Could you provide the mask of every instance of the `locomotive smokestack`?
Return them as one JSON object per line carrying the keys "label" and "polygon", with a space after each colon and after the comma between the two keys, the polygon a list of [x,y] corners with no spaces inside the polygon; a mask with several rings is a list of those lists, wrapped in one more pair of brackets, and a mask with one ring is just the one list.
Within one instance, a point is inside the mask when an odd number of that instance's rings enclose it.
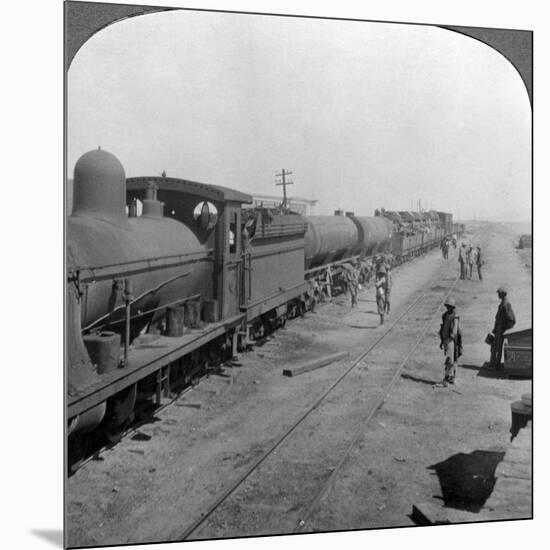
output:
{"label": "locomotive smokestack", "polygon": [[146,191],[146,197],[143,203],[143,208],[142,217],[151,218],[161,218],[163,215],[163,203],[159,202],[157,198],[158,185],[153,181],[149,181]]}
{"label": "locomotive smokestack", "polygon": [[147,186],[146,193],[146,200],[157,200],[157,194],[158,186],[152,181],[150,181]]}
{"label": "locomotive smokestack", "polygon": [[72,216],[81,216],[97,218],[121,225],[127,225],[126,208],[126,180],[124,168],[118,159],[113,155],[103,150],[99,149],[83,154],[77,162],[74,169],[74,195]]}

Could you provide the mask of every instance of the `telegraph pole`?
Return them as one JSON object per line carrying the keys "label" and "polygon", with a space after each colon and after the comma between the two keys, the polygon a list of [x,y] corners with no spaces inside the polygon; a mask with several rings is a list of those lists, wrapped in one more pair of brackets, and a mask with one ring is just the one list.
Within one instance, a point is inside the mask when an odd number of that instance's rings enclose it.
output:
{"label": "telegraph pole", "polygon": [[292,172],[287,170],[283,168],[281,173],[276,175],[277,178],[281,178],[281,180],[275,184],[278,186],[283,186],[283,204],[282,202],[283,209],[288,209],[287,199],[286,186],[293,184],[293,181],[287,181],[285,177],[292,174]]}

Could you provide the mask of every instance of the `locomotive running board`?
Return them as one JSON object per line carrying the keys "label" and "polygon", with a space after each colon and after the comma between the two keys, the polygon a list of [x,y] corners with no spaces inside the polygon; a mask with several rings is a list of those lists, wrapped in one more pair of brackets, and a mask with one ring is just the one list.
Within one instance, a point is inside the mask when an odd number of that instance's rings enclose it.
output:
{"label": "locomotive running board", "polygon": [[103,402],[117,393],[147,377],[172,362],[203,346],[203,345],[234,328],[239,326],[245,318],[245,314],[239,314],[222,321],[210,324],[203,329],[194,329],[180,337],[173,337],[161,336],[152,344],[146,344],[130,347],[129,356],[129,365],[104,374],[98,382],[83,389],[79,395],[68,395],[67,418],[71,418]]}

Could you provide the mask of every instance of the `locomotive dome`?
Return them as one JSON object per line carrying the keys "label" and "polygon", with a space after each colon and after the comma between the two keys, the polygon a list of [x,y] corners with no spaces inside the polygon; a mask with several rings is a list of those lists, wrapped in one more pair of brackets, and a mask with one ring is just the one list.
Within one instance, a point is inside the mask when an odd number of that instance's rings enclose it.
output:
{"label": "locomotive dome", "polygon": [[91,216],[114,221],[119,221],[125,218],[126,194],[126,178],[124,168],[118,159],[112,154],[99,148],[96,150],[90,151],[81,156],[74,167],[74,197],[73,216]]}

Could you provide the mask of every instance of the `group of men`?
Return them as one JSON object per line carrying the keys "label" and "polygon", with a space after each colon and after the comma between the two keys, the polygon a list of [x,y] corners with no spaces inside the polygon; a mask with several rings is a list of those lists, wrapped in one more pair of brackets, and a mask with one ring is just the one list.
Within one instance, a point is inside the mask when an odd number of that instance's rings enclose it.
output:
{"label": "group of men", "polygon": [[442,239],[440,243],[440,247],[442,251],[442,254],[444,259],[448,259],[449,250],[451,246],[456,249],[457,244],[457,240],[456,235],[451,235],[453,236],[447,236]]}
{"label": "group of men", "polygon": [[472,279],[474,264],[477,268],[478,277],[481,282],[482,278],[482,267],[484,263],[482,256],[481,247],[479,244],[476,246],[468,246],[463,241],[459,249],[458,260],[460,264],[460,280]]}
{"label": "group of men", "polygon": [[[392,255],[378,255],[373,260],[357,260],[348,266],[345,277],[346,285],[351,297],[351,307],[355,307],[357,303],[357,296],[360,285],[368,283],[374,273],[377,310],[380,318],[380,325],[384,325],[384,317],[390,313],[390,307],[392,283]],[[459,323],[460,319],[456,309],[456,301],[452,298],[448,298],[445,303],[446,310],[443,315],[439,333],[440,341],[440,347],[444,354],[444,376],[443,385],[454,384],[455,380],[458,359],[462,354],[462,336]],[[492,333],[490,366],[496,369],[502,369],[502,358],[504,339],[504,333],[515,325],[515,316],[511,305],[507,298],[507,289],[499,286],[497,293],[500,300]],[[472,278],[473,266],[476,264],[479,280],[482,280],[481,268],[483,264],[480,245],[468,247],[464,241],[459,248],[459,260],[461,267],[461,279],[467,279],[469,270],[469,278]],[[448,249],[453,243],[449,239],[442,248],[444,257],[447,257]]]}
{"label": "group of men", "polygon": [[375,274],[375,287],[377,308],[380,319],[380,324],[383,325],[385,315],[389,315],[390,311],[392,280],[391,267],[392,269],[393,257],[389,254],[379,255],[375,256],[374,261],[368,260],[361,261],[357,260],[348,265],[345,276],[346,286],[351,298],[351,308],[357,306],[357,294],[361,284],[367,284],[371,279],[373,274]]}
{"label": "group of men", "polygon": [[[459,324],[459,317],[456,310],[456,301],[452,298],[448,298],[445,303],[446,310],[443,315],[439,333],[440,339],[440,347],[443,351],[445,357],[444,362],[444,376],[443,385],[454,384],[458,359],[462,354],[462,337]],[[500,300],[492,333],[490,367],[497,369],[503,369],[502,358],[504,339],[504,333],[515,325],[515,316],[511,305],[507,297],[507,288],[499,287],[496,292]]]}

